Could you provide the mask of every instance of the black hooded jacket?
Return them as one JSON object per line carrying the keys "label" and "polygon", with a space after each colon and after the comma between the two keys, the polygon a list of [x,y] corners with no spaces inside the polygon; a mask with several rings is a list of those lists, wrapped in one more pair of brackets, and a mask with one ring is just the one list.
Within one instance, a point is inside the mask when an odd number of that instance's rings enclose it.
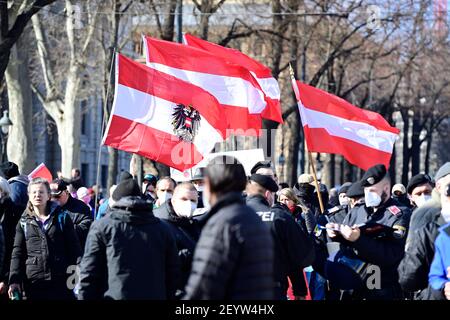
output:
{"label": "black hooded jacket", "polygon": [[16,228],[16,232],[11,260],[10,273],[10,283],[20,284],[22,281],[26,284],[31,284],[41,281],[60,281],[67,278],[68,267],[76,265],[81,257],[81,248],[71,219],[68,213],[52,202],[49,202],[48,207],[50,215],[48,228],[44,231],[40,226],[36,219],[34,214],[27,209],[22,216]]}
{"label": "black hooded jacket", "polygon": [[10,197],[3,197],[0,201],[0,222],[3,229],[4,241],[4,251],[3,270],[1,267],[2,265],[0,264],[0,269],[2,269],[0,272],[0,282],[8,282],[9,276],[9,272],[11,257],[12,254],[17,223],[18,223],[23,212],[22,207],[15,205],[12,201]]}
{"label": "black hooded jacket", "polygon": [[439,211],[434,214],[434,220],[430,222],[425,226],[415,231],[410,237],[410,241],[406,246],[405,254],[398,268],[399,280],[400,284],[405,291],[412,292],[416,292],[415,300],[434,300],[436,298],[432,289],[428,283],[428,274],[429,274],[435,251],[435,241],[439,233],[439,228],[445,224],[445,221]]}
{"label": "black hooded jacket", "polygon": [[174,298],[179,278],[179,265],[175,240],[168,226],[152,214],[152,204],[136,196],[127,196],[115,202],[108,215],[92,224],[87,240],[85,253],[81,262],[79,300],[111,299],[120,300],[125,299],[138,300],[162,300]]}
{"label": "black hooded jacket", "polygon": [[187,282],[185,299],[203,300],[208,299],[221,300],[225,299],[232,300],[269,300],[274,298],[273,257],[273,241],[268,227],[261,220],[254,210],[246,206],[241,193],[231,192],[221,197],[210,210],[207,221],[202,230],[194,255],[191,274]]}
{"label": "black hooded jacket", "polygon": [[196,244],[200,236],[200,229],[198,225],[198,221],[192,218],[180,217],[176,214],[170,201],[166,201],[164,204],[155,210],[155,216],[161,218],[161,220],[167,223],[176,241],[181,268],[181,280],[177,292],[177,296],[181,296],[184,292],[184,288],[190,275],[193,255]]}

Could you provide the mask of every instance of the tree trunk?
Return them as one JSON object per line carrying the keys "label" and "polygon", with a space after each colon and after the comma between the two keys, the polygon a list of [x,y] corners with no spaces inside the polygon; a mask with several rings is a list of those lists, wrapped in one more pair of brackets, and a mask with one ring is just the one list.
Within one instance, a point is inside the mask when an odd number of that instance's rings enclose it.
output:
{"label": "tree trunk", "polygon": [[174,37],[174,30],[175,12],[177,5],[177,0],[170,0],[169,4],[168,5],[167,13],[164,18],[164,21],[162,33],[162,39],[168,41],[172,41]]}
{"label": "tree trunk", "polygon": [[[279,38],[273,34],[271,43],[272,49],[272,64],[271,68],[273,76],[278,79],[280,71],[280,64],[281,58],[283,51],[283,39]],[[275,32],[280,34],[284,33],[283,20],[281,13],[282,8],[280,0],[272,0],[272,11],[273,13],[272,28]]]}
{"label": "tree trunk", "polygon": [[8,159],[17,164],[21,173],[26,174],[30,173],[36,166],[33,146],[32,117],[33,108],[32,107],[32,98],[30,82],[30,78],[28,72],[28,55],[27,42],[23,34],[18,40],[11,51],[11,58],[5,73],[5,77],[8,89],[9,109],[9,114],[13,125],[10,129],[8,143]]}
{"label": "tree trunk", "polygon": [[156,161],[155,166],[158,172],[158,177],[160,178],[166,176],[170,176],[170,167],[167,166],[161,163],[157,162]]}
{"label": "tree trunk", "polygon": [[394,145],[391,158],[390,161],[389,174],[392,182],[395,182],[396,180],[396,150],[395,145]]}
{"label": "tree trunk", "polygon": [[409,117],[408,110],[402,110],[401,113],[402,118],[403,122],[403,134],[402,153],[403,157],[402,172],[402,184],[406,186],[409,180],[409,179],[408,175],[409,171],[410,151],[409,146]]}
{"label": "tree trunk", "polygon": [[108,191],[111,187],[111,186],[117,183],[116,178],[117,180],[118,168],[118,150],[111,147],[108,147],[108,157],[109,155],[108,162],[108,169],[107,188]]}
{"label": "tree trunk", "polygon": [[346,159],[342,159],[344,160],[344,173],[345,181],[354,181],[353,176],[353,167]]}
{"label": "tree trunk", "polygon": [[[287,139],[289,153],[288,155],[287,162],[291,164],[290,169],[286,168],[289,186],[296,183],[298,175],[299,149],[300,145],[300,138],[299,129],[301,125],[300,116],[297,108],[296,110],[289,118],[289,127],[291,139]],[[289,24],[289,33],[291,36],[291,40],[289,44],[290,58],[290,62],[294,72],[295,77],[297,78],[297,63],[298,41],[298,27],[297,18],[295,15],[290,17],[292,19]],[[289,1],[288,4],[290,12],[297,12],[299,4],[298,1]],[[290,98],[291,102],[290,105],[296,105],[297,101],[295,95],[291,92]]]}
{"label": "tree trunk", "polygon": [[336,161],[335,157],[337,157],[333,154],[330,155],[329,166],[329,185],[331,188],[335,186],[336,184],[336,178],[335,173]]}
{"label": "tree trunk", "polygon": [[420,113],[416,112],[414,113],[413,122],[413,128],[411,148],[411,174],[412,176],[417,175],[420,171],[420,157],[421,159],[420,150],[420,145],[421,147],[420,139],[421,127],[420,125],[421,121],[420,117]]}
{"label": "tree trunk", "polygon": [[433,132],[429,132],[429,134],[427,138],[426,154],[425,161],[425,167],[424,169],[425,173],[429,174],[430,164],[430,159],[433,136]]}

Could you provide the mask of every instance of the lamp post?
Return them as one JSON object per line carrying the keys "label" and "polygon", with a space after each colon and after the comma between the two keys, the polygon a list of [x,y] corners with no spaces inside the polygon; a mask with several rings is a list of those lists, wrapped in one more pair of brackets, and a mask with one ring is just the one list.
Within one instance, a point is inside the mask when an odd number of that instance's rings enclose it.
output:
{"label": "lamp post", "polygon": [[1,151],[1,159],[2,163],[7,161],[7,143],[9,132],[9,127],[12,126],[12,122],[8,116],[8,111],[3,111],[3,116],[0,120],[0,122],[1,134],[0,132],[2,148]]}

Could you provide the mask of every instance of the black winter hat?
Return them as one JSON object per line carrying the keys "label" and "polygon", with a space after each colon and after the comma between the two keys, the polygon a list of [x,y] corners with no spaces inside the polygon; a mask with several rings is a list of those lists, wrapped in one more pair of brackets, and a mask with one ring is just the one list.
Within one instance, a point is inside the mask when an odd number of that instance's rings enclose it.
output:
{"label": "black winter hat", "polygon": [[364,175],[361,181],[363,187],[368,187],[376,184],[382,180],[386,175],[387,169],[386,171],[386,167],[382,164],[380,164],[372,167],[367,170]]}
{"label": "black winter hat", "polygon": [[131,196],[141,196],[142,194],[139,187],[137,183],[134,179],[125,179],[125,180],[119,183],[114,191],[112,195],[112,200],[117,201],[124,197]]}
{"label": "black winter hat", "polygon": [[421,185],[429,183],[431,185],[433,185],[433,182],[431,177],[427,174],[417,174],[411,178],[407,186],[407,193],[410,194],[411,194],[414,189],[415,188]]}
{"label": "black winter hat", "polygon": [[0,169],[3,173],[6,179],[8,180],[12,178],[20,175],[19,170],[17,164],[16,164],[12,162],[8,161],[1,164],[0,165]]}
{"label": "black winter hat", "polygon": [[122,171],[122,172],[119,179],[119,183],[120,183],[128,179],[133,179],[133,176],[127,171]]}
{"label": "black winter hat", "polygon": [[269,176],[257,174],[253,174],[250,178],[250,180],[255,182],[264,188],[272,192],[274,192],[278,191],[278,186],[274,180]]}

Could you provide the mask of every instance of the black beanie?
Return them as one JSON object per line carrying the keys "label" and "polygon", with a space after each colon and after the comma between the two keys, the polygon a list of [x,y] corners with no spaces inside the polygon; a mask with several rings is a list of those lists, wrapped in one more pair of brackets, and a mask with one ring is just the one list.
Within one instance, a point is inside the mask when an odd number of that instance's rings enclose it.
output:
{"label": "black beanie", "polygon": [[120,183],[128,179],[133,179],[133,176],[127,171],[122,171],[122,172],[119,179],[119,183]]}
{"label": "black beanie", "polygon": [[119,183],[116,188],[112,195],[112,200],[117,201],[124,197],[131,196],[141,196],[142,194],[139,187],[137,183],[134,179],[125,179],[125,180]]}
{"label": "black beanie", "polygon": [[0,165],[0,169],[7,180],[20,175],[18,167],[15,163],[11,162],[8,161],[1,164]]}

